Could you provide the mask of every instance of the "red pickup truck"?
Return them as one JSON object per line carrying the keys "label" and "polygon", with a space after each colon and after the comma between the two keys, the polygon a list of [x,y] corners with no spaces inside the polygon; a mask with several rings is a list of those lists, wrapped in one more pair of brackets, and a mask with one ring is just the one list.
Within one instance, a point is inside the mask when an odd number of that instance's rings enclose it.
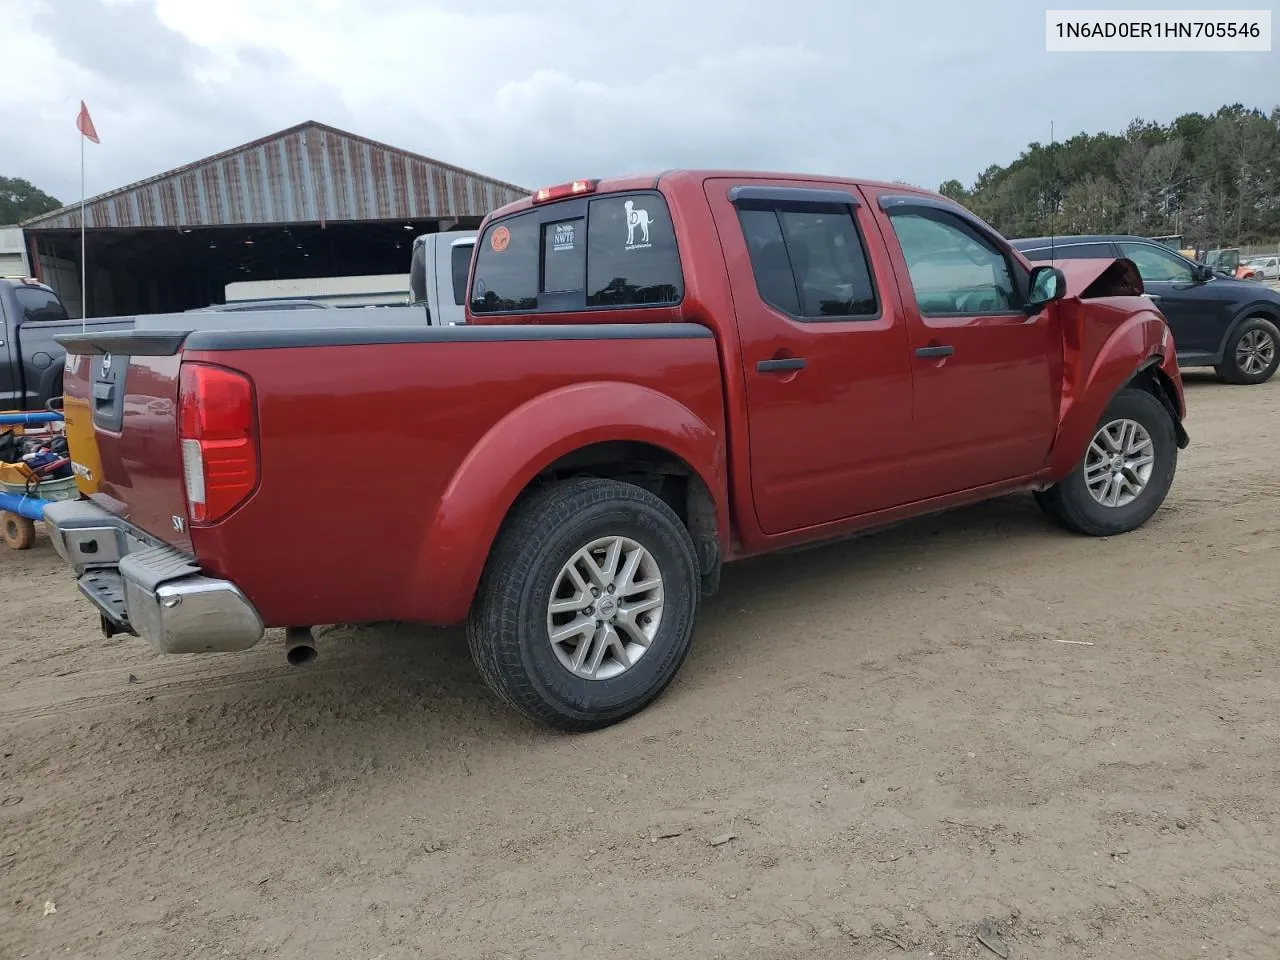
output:
{"label": "red pickup truck", "polygon": [[671,681],[690,647],[700,596],[715,589],[725,561],[848,535],[1017,491],[1031,491],[1054,521],[1086,535],[1117,535],[1142,525],[1166,498],[1186,436],[1182,383],[1169,330],[1128,259],[1032,266],[986,224],[946,198],[900,185],[788,175],[684,171],[547,188],[486,218],[471,268],[467,325],[343,327],[331,318],[222,316],[223,327],[192,329],[190,316],[152,319],[138,330],[67,336],[66,408],[94,421],[70,433],[89,498],[48,508],[51,537],[110,630],[136,633],[164,652],[231,651],[255,645],[266,626],[286,627],[291,652],[304,656],[312,625],[390,620],[466,625],[481,674],[508,703],[544,723],[584,731],[637,712]]}

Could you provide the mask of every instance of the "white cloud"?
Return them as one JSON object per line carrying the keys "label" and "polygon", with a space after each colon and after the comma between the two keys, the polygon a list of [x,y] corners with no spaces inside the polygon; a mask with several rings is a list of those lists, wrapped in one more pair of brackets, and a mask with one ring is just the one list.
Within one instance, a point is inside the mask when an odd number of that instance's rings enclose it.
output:
{"label": "white cloud", "polygon": [[1008,163],[1030,140],[1046,140],[1051,119],[1059,136],[1122,128],[1134,115],[1160,120],[1249,98],[1249,90],[1278,97],[1280,64],[1274,54],[1087,56],[1044,53],[1042,4],[1015,0],[960,3],[919,0],[909,8],[874,8],[841,0],[740,0],[734,2],[563,0],[548,5],[505,0],[385,0],[371,5],[355,0],[24,0],[21,17],[6,9],[6,75],[23,79],[0,88],[0,174],[25,177],[67,201],[78,195],[79,141],[73,123],[81,96],[88,102],[104,142],[90,148],[88,190],[98,193],[311,118],[527,186],[577,177],[696,165],[841,173],[933,185],[953,176],[967,182],[991,162]]}

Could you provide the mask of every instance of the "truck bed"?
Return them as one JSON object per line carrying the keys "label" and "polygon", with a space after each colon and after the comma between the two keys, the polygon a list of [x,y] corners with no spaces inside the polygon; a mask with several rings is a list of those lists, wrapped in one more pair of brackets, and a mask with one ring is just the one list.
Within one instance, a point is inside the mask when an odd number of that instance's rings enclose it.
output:
{"label": "truck bed", "polygon": [[[504,436],[504,422],[520,412],[521,432],[540,431],[547,436],[530,447],[544,449],[563,435],[565,454],[591,441],[562,416],[538,418],[535,407],[554,395],[559,408],[575,396],[594,413],[615,404],[610,421],[624,428],[646,402],[676,404],[694,421],[712,426],[722,444],[723,416],[717,348],[709,329],[688,323],[456,327],[303,325],[302,312],[253,330],[225,315],[220,329],[183,330],[157,317],[136,331],[64,337],[61,342],[76,359],[68,365],[67,404],[105,392],[101,360],[131,372],[110,411],[97,399],[95,436],[102,473],[93,501],[154,538],[196,558],[206,574],[233,577],[268,624],[351,622],[386,619],[448,623],[465,612],[465,600],[421,585],[454,580],[442,575],[451,562],[447,544],[430,542],[425,533],[475,518],[437,516],[441,503],[465,474],[468,497],[448,497],[454,512],[470,501],[490,512],[547,464],[509,462],[520,448]],[[179,367],[188,362],[228,367],[250,377],[255,395],[259,460],[257,490],[225,519],[206,527],[187,523],[176,415]],[[278,590],[280,569],[307,563],[306,590]],[[330,530],[324,555],[299,557],[298,543],[314,543],[317,524]],[[488,472],[463,469],[492,455],[503,465]],[[647,436],[639,425],[629,439],[642,444]],[[377,564],[361,561],[365,553],[377,553]]]}

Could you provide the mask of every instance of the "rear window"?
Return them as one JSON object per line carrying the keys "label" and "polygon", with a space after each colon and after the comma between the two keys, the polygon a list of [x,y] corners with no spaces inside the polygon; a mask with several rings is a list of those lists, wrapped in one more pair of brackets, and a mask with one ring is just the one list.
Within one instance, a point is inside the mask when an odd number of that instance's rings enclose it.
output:
{"label": "rear window", "polygon": [[453,298],[455,305],[462,306],[465,302],[466,289],[474,244],[470,243],[459,243],[451,248],[451,267]]}
{"label": "rear window", "polygon": [[683,294],[683,282],[674,228],[665,200],[654,191],[575,199],[537,208],[489,225],[480,239],[470,303],[474,313],[551,312],[679,304]]}
{"label": "rear window", "polygon": [[25,322],[67,321],[68,317],[64,306],[54,293],[36,286],[20,285],[14,287],[15,298]]}

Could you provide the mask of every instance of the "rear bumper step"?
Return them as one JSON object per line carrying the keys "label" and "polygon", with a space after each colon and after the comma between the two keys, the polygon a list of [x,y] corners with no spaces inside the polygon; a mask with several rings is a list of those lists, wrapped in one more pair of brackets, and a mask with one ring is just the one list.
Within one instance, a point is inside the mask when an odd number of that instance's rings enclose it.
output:
{"label": "rear bumper step", "polygon": [[231,652],[247,649],[259,641],[265,629],[260,616],[244,594],[230,581],[204,576],[192,558],[168,546],[151,543],[130,525],[89,501],[69,501],[49,504],[44,518],[56,551],[77,571],[79,589],[95,606],[113,632],[127,632],[139,636],[163,653]]}

